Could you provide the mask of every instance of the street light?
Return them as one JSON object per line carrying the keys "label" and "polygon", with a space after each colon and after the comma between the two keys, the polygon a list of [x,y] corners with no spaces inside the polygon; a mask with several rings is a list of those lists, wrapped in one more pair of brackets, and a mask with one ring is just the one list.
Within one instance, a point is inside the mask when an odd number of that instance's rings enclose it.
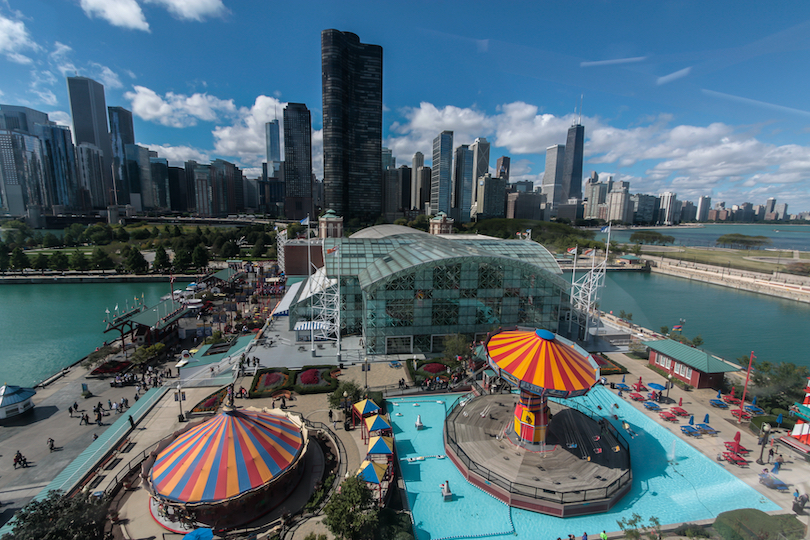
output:
{"label": "street light", "polygon": [[666,395],[668,401],[669,399],[669,392],[672,385],[672,373],[668,374],[667,397]]}
{"label": "street light", "polygon": [[363,369],[365,376],[365,388],[366,394],[368,391],[368,372],[369,370],[368,357],[364,357],[364,362]]}
{"label": "street light", "polygon": [[756,462],[756,463],[761,465],[764,464],[763,459],[764,449],[767,444],[770,432],[771,426],[767,423],[763,423],[761,426],[761,431],[760,435],[761,439],[761,450],[760,455]]}
{"label": "street light", "polygon": [[181,388],[181,384],[179,381],[177,384],[176,391],[177,389],[176,396],[177,400],[179,404],[180,414],[179,413],[179,418],[182,423],[184,416],[184,415],[182,407],[182,399],[183,397]]}

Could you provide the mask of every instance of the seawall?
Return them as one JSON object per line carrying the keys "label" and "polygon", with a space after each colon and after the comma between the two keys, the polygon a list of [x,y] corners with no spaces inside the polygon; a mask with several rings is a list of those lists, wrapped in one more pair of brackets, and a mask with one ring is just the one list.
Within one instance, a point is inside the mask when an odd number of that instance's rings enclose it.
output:
{"label": "seawall", "polygon": [[810,304],[810,281],[799,276],[793,276],[781,278],[770,274],[740,271],[721,267],[699,264],[658,257],[646,259],[650,264],[652,272],[756,293],[797,301]]}
{"label": "seawall", "polygon": [[[64,275],[58,274],[19,274],[17,275],[4,275],[0,276],[0,285],[7,284],[41,284],[64,283],[114,283],[137,282],[166,282],[171,278],[167,275],[129,275],[107,274],[68,274]],[[173,276],[181,283],[196,280],[198,276],[182,274]]]}

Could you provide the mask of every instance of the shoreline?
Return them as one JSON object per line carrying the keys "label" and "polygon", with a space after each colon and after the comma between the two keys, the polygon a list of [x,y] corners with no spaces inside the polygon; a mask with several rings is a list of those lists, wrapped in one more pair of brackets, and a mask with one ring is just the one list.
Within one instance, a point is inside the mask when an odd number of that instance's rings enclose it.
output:
{"label": "shoreline", "polygon": [[[136,283],[141,282],[145,283],[170,281],[170,276],[165,274],[156,275],[120,274],[111,275],[99,274],[45,275],[22,274],[24,275],[4,275],[0,276],[0,285],[31,284],[74,283]],[[173,277],[182,280],[196,280],[199,275],[193,274],[178,274]]]}

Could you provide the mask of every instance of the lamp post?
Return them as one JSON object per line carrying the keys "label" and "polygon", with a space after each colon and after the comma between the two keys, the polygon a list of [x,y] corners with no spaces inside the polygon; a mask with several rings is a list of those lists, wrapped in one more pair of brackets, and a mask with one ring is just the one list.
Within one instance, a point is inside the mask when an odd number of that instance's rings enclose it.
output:
{"label": "lamp post", "polygon": [[761,450],[760,455],[756,462],[756,463],[761,465],[764,464],[763,459],[764,449],[767,444],[770,432],[771,426],[767,423],[763,423],[761,427],[761,431],[760,435],[761,439]]}
{"label": "lamp post", "polygon": [[364,386],[366,394],[368,391],[368,372],[369,370],[368,357],[364,357],[364,362],[363,369],[365,376],[365,382]]}
{"label": "lamp post", "polygon": [[182,396],[183,398],[181,387],[181,383],[179,382],[177,383],[176,392],[176,397],[179,404],[179,408],[180,412],[179,417],[180,421],[183,421],[184,415],[182,407]]}
{"label": "lamp post", "polygon": [[672,374],[670,373],[667,378],[668,378],[667,391],[667,400],[669,400],[669,395],[670,389],[672,385]]}

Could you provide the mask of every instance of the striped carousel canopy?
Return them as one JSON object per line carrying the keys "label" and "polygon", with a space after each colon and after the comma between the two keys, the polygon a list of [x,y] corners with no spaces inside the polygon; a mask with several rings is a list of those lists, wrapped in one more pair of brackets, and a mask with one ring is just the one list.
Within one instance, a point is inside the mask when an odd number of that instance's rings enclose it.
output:
{"label": "striped carousel canopy", "polygon": [[598,369],[596,363],[587,352],[572,342],[545,330],[534,331],[505,331],[497,334],[488,341],[487,348],[491,367],[499,372],[499,375],[520,388],[534,393],[554,396],[567,397],[585,394],[598,379]]}
{"label": "striped carousel canopy", "polygon": [[151,484],[158,495],[166,499],[186,503],[215,502],[226,500],[269,483],[296,461],[304,446],[304,440],[301,428],[285,416],[247,410],[231,410],[222,413],[181,435],[158,455],[150,473]]}

